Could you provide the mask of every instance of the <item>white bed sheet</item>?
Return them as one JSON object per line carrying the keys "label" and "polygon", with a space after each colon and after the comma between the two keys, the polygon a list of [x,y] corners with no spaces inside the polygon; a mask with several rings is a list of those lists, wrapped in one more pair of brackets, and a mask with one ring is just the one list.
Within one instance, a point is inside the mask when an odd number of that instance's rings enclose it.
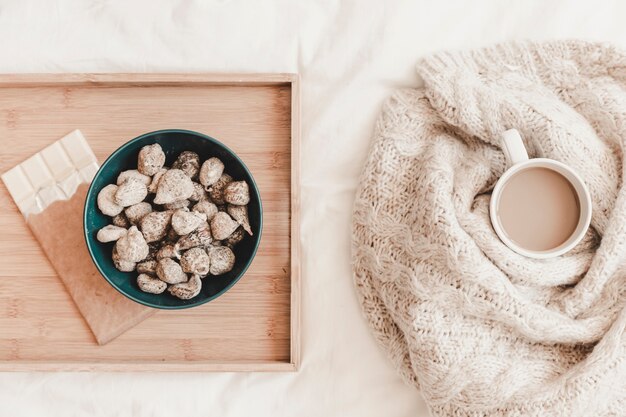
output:
{"label": "white bed sheet", "polygon": [[378,1],[269,1],[131,0],[66,1],[0,0],[0,72],[141,72],[162,71],[299,72],[302,77],[302,142],[303,360],[300,372],[291,374],[73,373],[0,373],[0,416],[169,416],[173,415],[266,416],[428,416],[421,394],[403,384],[369,333],[354,295],[350,265],[350,224],[352,200],[375,120],[385,98],[396,88],[419,84],[413,65],[420,56],[439,49],[475,47],[510,39],[542,39],[576,37],[626,44],[625,4],[618,1]]}

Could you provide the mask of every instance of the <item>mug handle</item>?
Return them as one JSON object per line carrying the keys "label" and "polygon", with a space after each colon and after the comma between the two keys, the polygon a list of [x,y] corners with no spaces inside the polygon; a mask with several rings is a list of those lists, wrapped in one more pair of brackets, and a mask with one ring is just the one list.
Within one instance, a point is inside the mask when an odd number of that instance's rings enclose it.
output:
{"label": "mug handle", "polygon": [[524,145],[520,133],[515,129],[509,129],[503,133],[502,142],[502,149],[505,155],[509,162],[513,165],[526,161],[529,159],[526,149]]}

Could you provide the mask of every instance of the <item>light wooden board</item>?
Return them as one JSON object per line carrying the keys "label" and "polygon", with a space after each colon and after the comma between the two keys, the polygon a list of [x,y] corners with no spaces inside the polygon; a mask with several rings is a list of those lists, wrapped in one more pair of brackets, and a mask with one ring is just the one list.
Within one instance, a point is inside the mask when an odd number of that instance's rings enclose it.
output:
{"label": "light wooden board", "polygon": [[203,306],[183,311],[161,311],[105,346],[98,346],[85,323],[34,239],[4,186],[0,189],[0,370],[265,371],[292,371],[297,369],[300,361],[299,115],[298,75],[292,74],[48,74],[44,75],[0,75],[0,174],[74,129],[81,129],[100,161],[125,142],[145,132],[169,128],[196,130],[217,138],[237,153],[251,169],[263,197],[264,229],[258,253],[244,277],[226,294]]}

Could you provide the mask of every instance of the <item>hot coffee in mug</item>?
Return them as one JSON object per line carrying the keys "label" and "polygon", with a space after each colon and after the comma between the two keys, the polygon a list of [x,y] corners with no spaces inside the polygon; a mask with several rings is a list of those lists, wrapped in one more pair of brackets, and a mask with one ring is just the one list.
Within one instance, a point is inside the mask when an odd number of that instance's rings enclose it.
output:
{"label": "hot coffee in mug", "polygon": [[560,255],[572,249],[583,237],[590,223],[591,217],[591,199],[585,183],[573,169],[562,163],[552,159],[540,158],[529,159],[521,138],[517,130],[513,129],[504,133],[502,144],[503,150],[512,166],[499,179],[493,191],[490,204],[490,217],[495,230],[500,239],[513,250],[525,256],[536,258],[546,258]]}

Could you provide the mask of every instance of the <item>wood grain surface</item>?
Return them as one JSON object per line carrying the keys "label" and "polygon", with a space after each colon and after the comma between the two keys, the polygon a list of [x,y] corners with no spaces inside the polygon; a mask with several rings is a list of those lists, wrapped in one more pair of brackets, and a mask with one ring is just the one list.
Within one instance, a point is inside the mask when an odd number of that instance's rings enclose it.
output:
{"label": "wood grain surface", "polygon": [[48,262],[4,186],[0,189],[0,370],[288,371],[297,369],[300,359],[299,140],[299,105],[298,76],[293,74],[48,74],[44,75],[0,75],[0,138],[1,144],[0,173],[5,171],[74,129],[81,130],[101,162],[121,144],[145,132],[169,128],[196,130],[219,139],[236,152],[250,168],[260,189],[264,207],[264,230],[258,253],[246,275],[228,292],[214,301],[193,309],[181,311],[161,311],[105,346],[98,346],[75,306]]}

